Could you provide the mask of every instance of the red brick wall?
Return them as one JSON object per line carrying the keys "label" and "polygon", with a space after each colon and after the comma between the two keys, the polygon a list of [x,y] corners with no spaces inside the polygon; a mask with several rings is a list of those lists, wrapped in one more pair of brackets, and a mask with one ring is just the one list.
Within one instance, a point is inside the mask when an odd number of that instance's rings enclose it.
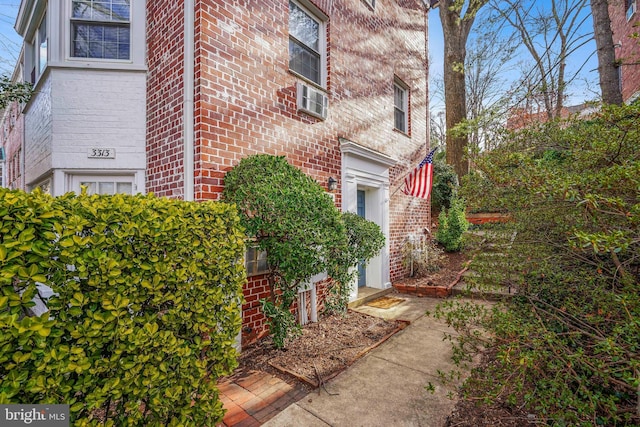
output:
{"label": "red brick wall", "polygon": [[21,158],[24,132],[24,117],[21,113],[20,105],[16,102],[11,102],[4,111],[1,124],[2,138],[0,142],[0,146],[4,146],[5,152],[5,174],[6,180],[4,186],[13,189],[19,189],[26,190],[23,187],[23,175]]}
{"label": "red brick wall", "polygon": [[147,192],[152,192],[158,196],[181,197],[184,191],[183,169],[183,80],[184,20],[183,5],[181,1],[171,0],[154,0],[147,2],[147,60],[148,64],[147,121]]}
{"label": "red brick wall", "polygon": [[[374,11],[361,0],[319,0],[312,2],[328,16],[327,31],[329,115],[324,121],[296,112],[296,82],[301,80],[288,70],[288,0],[266,0],[246,2],[231,0],[196,1],[195,85],[195,200],[219,199],[225,173],[244,157],[258,153],[286,156],[289,162],[325,186],[330,176],[337,178],[336,205],[341,206],[341,159],[339,136],[399,160],[392,172],[391,194],[401,184],[403,177],[425,156],[425,71],[424,12],[421,0],[378,2]],[[155,0],[148,3],[149,36],[148,171],[148,190],[158,195],[180,197],[182,190],[182,74],[182,1]],[[393,279],[404,276],[398,256],[398,247],[408,234],[419,233],[430,223],[427,202],[409,198],[398,192],[392,197],[390,219]],[[410,87],[410,136],[394,131],[393,85],[395,75]],[[257,309],[257,298],[266,295],[266,282],[258,278],[251,281],[244,291],[247,302],[244,307],[245,325],[255,334],[261,334],[262,318]]]}
{"label": "red brick wall", "polygon": [[614,34],[613,39],[614,43],[618,45],[615,50],[616,54],[616,59],[620,61],[621,65],[622,87],[622,95],[625,102],[640,90],[640,41],[636,38],[630,37],[639,31],[640,19],[640,3],[636,0],[638,9],[628,22],[626,14],[626,4],[625,0],[612,0],[609,5],[609,12],[611,20],[611,26]]}

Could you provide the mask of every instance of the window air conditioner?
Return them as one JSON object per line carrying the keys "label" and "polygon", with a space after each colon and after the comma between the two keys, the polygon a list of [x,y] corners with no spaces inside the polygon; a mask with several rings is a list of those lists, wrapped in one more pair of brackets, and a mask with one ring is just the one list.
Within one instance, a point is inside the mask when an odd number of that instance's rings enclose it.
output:
{"label": "window air conditioner", "polygon": [[328,107],[328,98],[326,94],[315,88],[299,82],[297,84],[297,100],[298,110],[322,119],[326,119]]}

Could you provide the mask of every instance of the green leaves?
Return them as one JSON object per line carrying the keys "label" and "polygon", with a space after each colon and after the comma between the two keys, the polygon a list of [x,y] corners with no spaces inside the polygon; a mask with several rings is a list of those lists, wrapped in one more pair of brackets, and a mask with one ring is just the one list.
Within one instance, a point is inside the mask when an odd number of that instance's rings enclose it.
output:
{"label": "green leaves", "polygon": [[34,89],[30,83],[20,82],[12,82],[8,76],[4,75],[0,77],[0,110],[4,110],[10,102],[27,102],[30,98]]}
{"label": "green leaves", "polygon": [[[638,375],[640,363],[640,298],[639,294],[640,248],[640,198],[640,104],[619,107],[605,106],[588,119],[548,123],[512,134],[503,146],[478,158],[476,165],[480,170],[470,182],[474,191],[464,190],[474,206],[499,206],[507,209],[515,222],[483,229],[483,245],[470,266],[476,274],[465,279],[473,286],[492,286],[503,283],[518,291],[512,302],[496,310],[490,321],[483,324],[493,338],[490,352],[496,354],[496,364],[488,364],[485,372],[478,372],[467,391],[477,390],[480,396],[512,396],[511,404],[544,415],[548,423],[563,425],[618,425],[637,424]],[[478,326],[468,321],[468,309],[455,311],[456,326],[469,335]],[[485,342],[469,340],[458,348],[459,354]]]}
{"label": "green leaves", "polygon": [[[146,196],[77,196],[70,194],[55,199],[38,192],[28,194],[0,189],[0,399],[2,403],[29,402],[62,402],[70,404],[72,420],[75,425],[95,424],[96,411],[112,407],[105,425],[214,425],[222,418],[223,410],[215,386],[216,376],[229,373],[236,363],[233,345],[241,323],[242,286],[245,275],[241,260],[244,250],[244,236],[236,209],[224,203],[189,203]],[[54,293],[46,302],[49,311],[39,317],[31,316],[29,311],[38,292],[36,282],[48,285]]]}
{"label": "green leaves", "polygon": [[368,228],[360,223],[356,233],[349,235],[343,218],[331,199],[317,182],[292,165],[283,156],[253,155],[245,158],[225,176],[224,200],[236,204],[241,214],[241,222],[250,238],[255,240],[259,248],[267,253],[267,260],[270,268],[269,279],[275,292],[271,296],[271,301],[263,302],[262,308],[271,323],[271,331],[277,331],[277,343],[284,345],[286,333],[295,331],[295,320],[289,311],[297,295],[298,286],[306,280],[315,275],[326,272],[341,286],[347,287],[352,277],[348,272],[360,259],[372,257],[382,247],[384,238],[374,223]]}

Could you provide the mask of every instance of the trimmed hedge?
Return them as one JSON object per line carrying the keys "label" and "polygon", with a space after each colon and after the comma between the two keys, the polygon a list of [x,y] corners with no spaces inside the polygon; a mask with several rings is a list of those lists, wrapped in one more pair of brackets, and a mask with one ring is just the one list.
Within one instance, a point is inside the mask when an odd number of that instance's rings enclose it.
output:
{"label": "trimmed hedge", "polygon": [[[235,206],[217,202],[193,203],[142,196],[77,196],[70,194],[55,199],[39,192],[29,194],[0,188],[0,403],[64,403],[70,405],[72,422],[76,425],[175,425],[214,425],[222,418],[223,410],[215,384],[218,377],[230,373],[236,364],[235,338],[241,327],[242,284],[246,278],[243,263],[244,235]],[[40,288],[37,283],[49,286],[54,294],[46,303],[49,311],[37,317],[32,310]]]}

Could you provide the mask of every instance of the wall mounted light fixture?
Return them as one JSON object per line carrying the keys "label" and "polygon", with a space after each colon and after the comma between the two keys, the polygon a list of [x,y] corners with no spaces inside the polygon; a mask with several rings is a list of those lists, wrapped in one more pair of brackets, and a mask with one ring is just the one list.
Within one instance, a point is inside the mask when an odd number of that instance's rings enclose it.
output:
{"label": "wall mounted light fixture", "polygon": [[329,191],[335,191],[337,188],[338,181],[332,177],[329,177],[328,180],[327,187]]}

